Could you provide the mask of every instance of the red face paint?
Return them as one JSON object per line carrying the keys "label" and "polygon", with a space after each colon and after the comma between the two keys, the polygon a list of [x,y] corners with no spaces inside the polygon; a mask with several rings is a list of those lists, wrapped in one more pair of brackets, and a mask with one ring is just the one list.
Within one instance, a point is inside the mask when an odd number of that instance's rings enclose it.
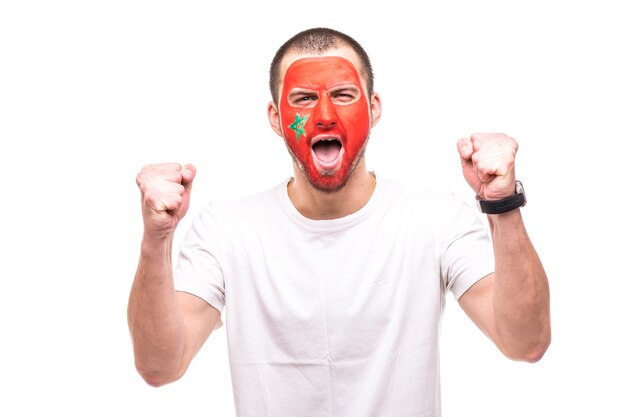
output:
{"label": "red face paint", "polygon": [[294,61],[286,72],[280,104],[281,123],[287,144],[300,168],[313,186],[320,190],[331,191],[340,189],[347,181],[353,168],[358,164],[368,138],[370,126],[370,112],[367,97],[361,86],[360,78],[357,71],[350,61],[340,57],[329,56],[323,57],[305,58]]}

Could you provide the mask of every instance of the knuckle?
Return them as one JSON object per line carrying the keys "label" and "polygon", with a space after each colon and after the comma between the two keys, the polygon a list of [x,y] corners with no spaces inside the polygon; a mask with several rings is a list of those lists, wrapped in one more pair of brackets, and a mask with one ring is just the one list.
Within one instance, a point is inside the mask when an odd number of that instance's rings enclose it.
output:
{"label": "knuckle", "polygon": [[153,205],[159,200],[159,193],[152,189],[146,189],[143,194],[144,198],[144,200],[147,204],[152,206]]}
{"label": "knuckle", "polygon": [[179,163],[171,162],[169,163],[163,163],[155,165],[155,168],[159,170],[159,171],[168,172],[181,171],[182,167]]}
{"label": "knuckle", "polygon": [[148,176],[149,166],[144,166],[139,172],[136,176],[136,178],[135,178],[138,185],[139,185],[144,182],[145,178]]}
{"label": "knuckle", "polygon": [[486,165],[484,161],[480,160],[476,160],[475,162],[474,160],[474,165],[477,171],[482,172],[484,172],[486,169]]}

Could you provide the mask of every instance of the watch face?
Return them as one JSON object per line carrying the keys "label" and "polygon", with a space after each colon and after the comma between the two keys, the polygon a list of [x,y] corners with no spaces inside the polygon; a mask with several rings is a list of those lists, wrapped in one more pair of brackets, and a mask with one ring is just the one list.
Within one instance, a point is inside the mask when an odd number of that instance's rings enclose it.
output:
{"label": "watch face", "polygon": [[523,202],[521,206],[522,207],[524,207],[526,205],[527,201],[526,197],[525,190],[521,181],[517,180],[516,183],[516,193],[518,194],[522,194],[523,196]]}

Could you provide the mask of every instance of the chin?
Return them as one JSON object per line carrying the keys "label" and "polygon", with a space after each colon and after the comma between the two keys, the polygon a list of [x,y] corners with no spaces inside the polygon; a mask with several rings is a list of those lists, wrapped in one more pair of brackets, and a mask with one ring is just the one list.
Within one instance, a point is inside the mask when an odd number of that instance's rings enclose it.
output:
{"label": "chin", "polygon": [[307,176],[307,178],[312,187],[319,191],[328,193],[332,193],[337,192],[344,188],[347,183],[348,178],[343,179],[339,179],[334,176],[323,176],[318,180],[313,180]]}
{"label": "chin", "polygon": [[338,192],[346,186],[351,176],[352,169],[348,170],[340,168],[336,171],[331,173],[321,173],[315,168],[309,168],[302,170],[309,184],[318,191],[330,193]]}

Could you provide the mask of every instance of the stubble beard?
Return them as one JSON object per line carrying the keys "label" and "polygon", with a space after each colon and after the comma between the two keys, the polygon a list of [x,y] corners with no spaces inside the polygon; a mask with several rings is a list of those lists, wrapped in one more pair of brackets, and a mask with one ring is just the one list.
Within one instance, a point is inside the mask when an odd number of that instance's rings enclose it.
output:
{"label": "stubble beard", "polygon": [[[357,167],[364,155],[369,141],[369,133],[363,145],[354,159],[349,169],[343,174],[343,178],[338,183],[320,184],[312,178],[303,162],[298,159],[293,151],[289,146],[285,138],[283,138],[286,146],[295,164],[311,187],[318,191],[330,194],[335,193],[343,189],[347,184],[352,175],[353,171]],[[341,167],[339,171],[331,174],[321,174],[322,177],[332,177],[341,173]]]}

